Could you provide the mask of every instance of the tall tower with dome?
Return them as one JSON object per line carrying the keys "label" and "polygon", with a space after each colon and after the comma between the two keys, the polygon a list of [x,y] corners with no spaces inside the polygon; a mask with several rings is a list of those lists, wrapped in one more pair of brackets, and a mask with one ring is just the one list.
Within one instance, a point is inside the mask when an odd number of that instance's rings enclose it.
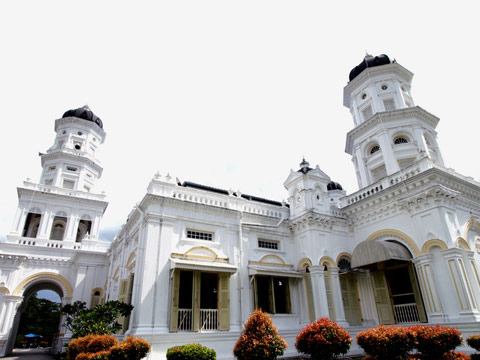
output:
{"label": "tall tower with dome", "polygon": [[[0,244],[0,258],[1,266],[0,293],[3,297],[0,307],[0,322],[8,333],[0,333],[0,356],[9,352],[13,345],[14,337],[8,337],[9,333],[15,333],[26,300],[38,290],[49,289],[58,293],[63,303],[79,300],[84,301],[90,306],[100,302],[105,281],[106,269],[106,254],[110,243],[99,240],[100,223],[108,204],[105,200],[105,194],[97,192],[95,188],[96,181],[101,177],[103,169],[96,155],[106,137],[102,121],[85,105],[84,107],[65,112],[61,118],[56,120],[54,128],[56,135],[53,145],[44,153],[40,153],[42,172],[38,182],[27,179],[18,189],[18,204],[11,230],[4,242]],[[14,311],[18,307],[19,311]]]}

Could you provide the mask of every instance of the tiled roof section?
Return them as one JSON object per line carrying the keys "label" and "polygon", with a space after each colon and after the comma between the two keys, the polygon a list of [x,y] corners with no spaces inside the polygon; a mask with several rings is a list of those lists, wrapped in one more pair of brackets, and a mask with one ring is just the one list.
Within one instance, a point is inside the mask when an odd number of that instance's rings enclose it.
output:
{"label": "tiled roof section", "polygon": [[226,195],[229,195],[229,192],[226,190],[208,186],[192,182],[186,181],[181,184],[181,186],[185,187],[189,187],[207,191],[213,192]]}
{"label": "tiled roof section", "polygon": [[[177,184],[184,187],[189,187],[212,192],[225,195],[229,195],[229,191],[222,189],[204,185],[188,181],[185,181],[182,183]],[[282,202],[267,199],[255,196],[245,194],[241,194],[241,197],[245,199],[250,201],[254,201],[263,203],[276,206],[283,206]],[[233,197],[234,196],[238,197],[237,193],[233,193]]]}
{"label": "tiled roof section", "polygon": [[282,206],[282,203],[277,201],[267,199],[254,196],[245,194],[242,194],[241,197],[251,201],[255,201],[264,203],[277,206]]}

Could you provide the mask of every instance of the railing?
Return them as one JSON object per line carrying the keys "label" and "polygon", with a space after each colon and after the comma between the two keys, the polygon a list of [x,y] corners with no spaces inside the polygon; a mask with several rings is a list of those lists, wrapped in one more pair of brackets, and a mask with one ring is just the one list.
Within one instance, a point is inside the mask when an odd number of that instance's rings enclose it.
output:
{"label": "railing", "polygon": [[[200,331],[217,330],[218,316],[218,309],[200,309]],[[178,309],[178,331],[193,331],[193,314],[192,309]]]}
{"label": "railing", "polygon": [[201,326],[200,330],[217,330],[218,309],[200,309],[200,320]]}
{"label": "railing", "polygon": [[394,305],[395,321],[397,324],[400,323],[412,323],[419,322],[420,320],[418,312],[417,304],[415,303],[407,303],[409,304]]}
{"label": "railing", "polygon": [[178,330],[181,331],[192,331],[192,309],[179,309],[178,312]]}

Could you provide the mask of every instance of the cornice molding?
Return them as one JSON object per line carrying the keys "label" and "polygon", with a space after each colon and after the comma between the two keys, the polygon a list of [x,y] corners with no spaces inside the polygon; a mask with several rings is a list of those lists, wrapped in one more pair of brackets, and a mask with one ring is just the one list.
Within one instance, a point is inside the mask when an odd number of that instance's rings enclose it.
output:
{"label": "cornice molding", "polygon": [[428,125],[435,129],[440,119],[422,108],[418,106],[399,109],[393,111],[379,112],[374,115],[368,120],[362,123],[347,133],[347,137],[345,150],[348,154],[353,155],[353,144],[355,139],[364,134],[373,128],[388,124],[388,123],[409,118],[414,118],[424,122]]}

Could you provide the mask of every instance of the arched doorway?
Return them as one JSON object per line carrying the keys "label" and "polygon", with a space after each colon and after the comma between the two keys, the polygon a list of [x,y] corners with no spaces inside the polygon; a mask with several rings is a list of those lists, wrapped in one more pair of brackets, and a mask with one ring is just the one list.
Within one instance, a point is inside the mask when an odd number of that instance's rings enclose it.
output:
{"label": "arched doorway", "polygon": [[[56,335],[51,339],[48,339],[47,345],[54,345],[60,329],[61,321],[61,317],[59,311],[60,306],[64,305],[65,301],[71,298],[72,294],[72,289],[69,283],[63,276],[52,273],[40,273],[31,276],[23,280],[16,288],[13,292],[17,304],[15,314],[8,322],[8,341],[6,345],[5,354],[11,353],[15,345],[20,327],[20,322],[25,311],[28,311],[29,300],[38,299],[37,293],[45,294],[46,290],[51,296],[54,292],[56,295],[56,301],[60,300],[56,309],[57,317],[56,321],[57,325],[55,330],[51,332]],[[43,313],[45,319],[49,316]],[[41,303],[48,303],[42,300]],[[33,342],[36,346],[38,342]],[[41,334],[32,334],[36,336]],[[28,341],[26,345],[28,346]]]}
{"label": "arched doorway", "polygon": [[59,327],[61,314],[61,296],[55,291],[47,289],[42,289],[25,296],[20,308],[21,314],[14,345],[15,348],[24,348],[51,347],[59,331]]}
{"label": "arched doorway", "polygon": [[366,240],[359,244],[354,250],[352,256],[352,268],[363,269],[369,269],[372,279],[375,302],[377,310],[379,322],[382,324],[393,324],[427,322],[423,302],[419,287],[415,269],[411,261],[413,257],[410,251],[402,244],[395,240],[386,240],[382,241],[370,240]]}

